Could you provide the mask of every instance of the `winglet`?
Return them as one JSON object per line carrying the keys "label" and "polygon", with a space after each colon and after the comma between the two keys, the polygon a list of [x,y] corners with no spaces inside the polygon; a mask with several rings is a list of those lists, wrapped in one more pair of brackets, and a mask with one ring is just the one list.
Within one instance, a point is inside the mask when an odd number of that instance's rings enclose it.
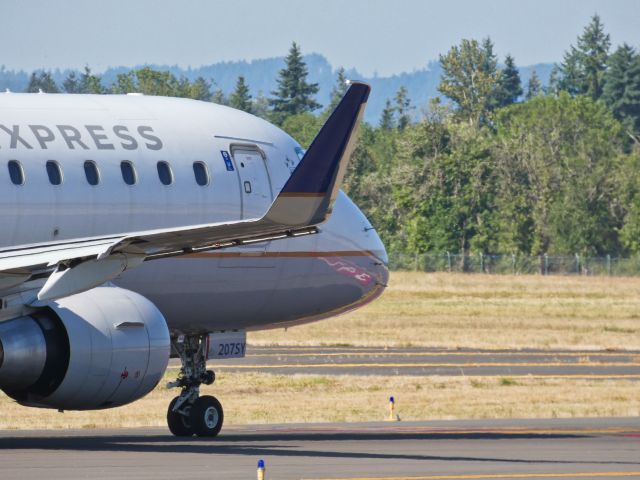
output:
{"label": "winglet", "polygon": [[302,225],[316,225],[325,221],[331,213],[331,208],[340,188],[348,163],[355,146],[357,129],[362,119],[371,87],[365,83],[353,82],[342,99],[325,123],[267,213],[264,219],[277,223],[295,226]]}

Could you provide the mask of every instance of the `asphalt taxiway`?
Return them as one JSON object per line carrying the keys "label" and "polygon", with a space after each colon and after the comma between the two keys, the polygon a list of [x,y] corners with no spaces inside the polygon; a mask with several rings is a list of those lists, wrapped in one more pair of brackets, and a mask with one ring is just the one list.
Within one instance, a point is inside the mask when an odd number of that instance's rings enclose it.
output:
{"label": "asphalt taxiway", "polygon": [[386,480],[505,479],[577,479],[640,478],[640,418],[608,419],[398,422],[390,423],[286,425],[224,428],[220,437],[213,439],[183,439],[171,437],[165,429],[126,430],[0,431],[0,479],[185,479],[213,479],[244,480],[256,478],[256,464],[260,458],[266,462],[266,480],[307,479],[382,479]]}
{"label": "asphalt taxiway", "polygon": [[[266,463],[266,479],[361,480],[420,480],[569,479],[640,478],[640,418],[441,421],[338,424],[277,425],[225,427],[217,439],[175,438],[165,429],[0,431],[0,479],[130,479],[256,479],[256,463],[262,458]],[[640,381],[640,352],[619,351],[449,350],[417,348],[315,347],[250,347],[246,358],[220,361],[212,365],[216,370],[357,375],[405,375],[530,376],[570,378],[623,378]]]}
{"label": "asphalt taxiway", "polygon": [[267,373],[294,373],[358,375],[481,376],[530,376],[570,378],[625,378],[640,381],[640,351],[596,351],[550,350],[451,350],[418,348],[340,347],[249,347],[246,358],[222,360],[211,364],[216,371],[258,371]]}

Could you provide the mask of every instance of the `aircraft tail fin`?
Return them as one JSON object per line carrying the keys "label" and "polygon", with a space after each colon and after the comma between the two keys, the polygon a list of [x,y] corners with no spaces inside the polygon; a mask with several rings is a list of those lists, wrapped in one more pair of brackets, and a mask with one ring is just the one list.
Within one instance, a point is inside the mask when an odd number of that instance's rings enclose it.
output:
{"label": "aircraft tail fin", "polygon": [[350,157],[355,147],[357,129],[361,122],[371,87],[365,83],[353,82],[314,140],[298,165],[275,200],[265,218],[276,223],[303,225],[314,225],[324,222],[331,213],[331,208],[340,188]]}

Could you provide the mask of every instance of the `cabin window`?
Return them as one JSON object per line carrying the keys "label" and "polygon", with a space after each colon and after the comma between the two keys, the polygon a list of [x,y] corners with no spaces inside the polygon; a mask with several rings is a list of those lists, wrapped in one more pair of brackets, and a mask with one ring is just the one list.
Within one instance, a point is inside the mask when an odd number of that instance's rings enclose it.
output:
{"label": "cabin window", "polygon": [[86,179],[89,185],[95,186],[99,184],[100,178],[98,168],[95,162],[88,160],[84,162],[84,170]]}
{"label": "cabin window", "polygon": [[20,162],[11,159],[8,163],[8,170],[11,181],[14,185],[24,185],[24,172]]}
{"label": "cabin window", "polygon": [[121,169],[122,177],[125,183],[130,186],[134,185],[137,181],[137,176],[133,164],[129,161],[122,161],[120,165]]}
{"label": "cabin window", "polygon": [[50,160],[46,162],[46,169],[50,183],[53,185],[60,185],[62,182],[62,172],[59,164],[56,161]]}
{"label": "cabin window", "polygon": [[166,161],[161,161],[157,163],[157,167],[158,175],[160,180],[163,185],[168,186],[173,183],[173,175],[171,169],[169,165]]}
{"label": "cabin window", "polygon": [[207,168],[206,163],[199,161],[193,163],[193,169],[196,182],[200,186],[205,186],[209,184],[209,173]]}
{"label": "cabin window", "polygon": [[252,192],[252,190],[251,183],[248,181],[244,181],[244,192],[248,194]]}

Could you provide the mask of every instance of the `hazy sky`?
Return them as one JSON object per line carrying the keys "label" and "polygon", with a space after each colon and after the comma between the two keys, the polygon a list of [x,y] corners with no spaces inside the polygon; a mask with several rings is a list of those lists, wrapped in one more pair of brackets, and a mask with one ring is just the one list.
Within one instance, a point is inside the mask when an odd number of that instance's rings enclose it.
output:
{"label": "hazy sky", "polygon": [[2,63],[9,68],[80,67],[87,63],[97,72],[109,66],[160,63],[197,66],[221,61],[270,57],[285,55],[293,39],[300,43],[304,53],[316,52],[325,55],[334,66],[354,67],[367,76],[375,72],[382,76],[421,68],[463,38],[480,38],[490,35],[501,58],[511,52],[519,65],[559,61],[563,52],[576,38],[593,13],[599,13],[615,45],[624,41],[640,47],[640,0],[436,0],[180,0],[0,0]]}

